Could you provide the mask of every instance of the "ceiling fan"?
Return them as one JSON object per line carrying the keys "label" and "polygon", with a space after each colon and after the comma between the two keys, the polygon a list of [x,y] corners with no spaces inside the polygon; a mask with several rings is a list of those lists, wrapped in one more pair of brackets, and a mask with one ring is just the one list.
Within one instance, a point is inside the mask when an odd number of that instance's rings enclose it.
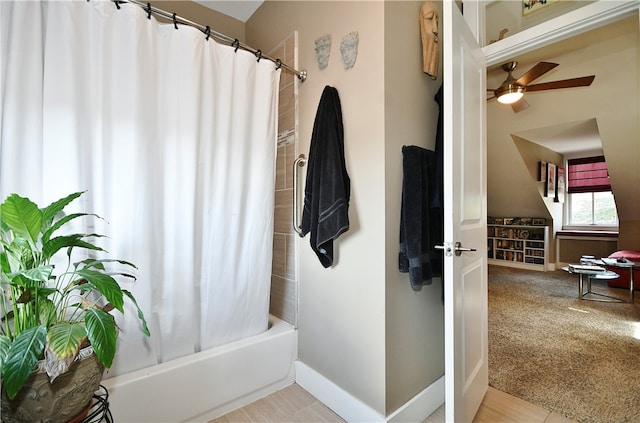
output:
{"label": "ceiling fan", "polygon": [[512,76],[512,72],[516,69],[518,62],[512,61],[502,65],[502,69],[509,74],[507,78],[497,89],[487,89],[488,93],[494,94],[486,99],[489,101],[495,99],[504,104],[510,104],[515,112],[519,112],[528,108],[529,104],[524,100],[523,96],[525,92],[539,91],[574,87],[589,86],[595,78],[595,75],[588,76],[535,84],[530,85],[531,82],[558,66],[556,63],[544,62],[540,62],[528,71],[517,80]]}

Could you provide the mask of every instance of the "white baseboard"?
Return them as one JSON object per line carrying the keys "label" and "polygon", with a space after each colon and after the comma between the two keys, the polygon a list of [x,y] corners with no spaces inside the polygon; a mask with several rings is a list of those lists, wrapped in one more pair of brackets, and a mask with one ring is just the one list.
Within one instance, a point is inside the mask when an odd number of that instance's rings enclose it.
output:
{"label": "white baseboard", "polygon": [[443,376],[437,380],[422,391],[389,416],[387,416],[386,422],[402,423],[403,422],[422,422],[441,406],[445,403],[445,377]]}
{"label": "white baseboard", "polygon": [[444,403],[444,376],[426,388],[390,415],[386,417],[350,394],[302,362],[296,360],[295,364],[296,372],[296,383],[306,390],[345,420],[349,422],[365,422],[369,423],[386,422],[407,422],[411,421],[418,422],[423,421]]}

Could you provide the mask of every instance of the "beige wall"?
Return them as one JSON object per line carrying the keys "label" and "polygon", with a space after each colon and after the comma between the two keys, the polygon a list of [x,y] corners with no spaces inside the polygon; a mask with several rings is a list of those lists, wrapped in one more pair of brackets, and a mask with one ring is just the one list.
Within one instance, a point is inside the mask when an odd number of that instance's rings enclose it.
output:
{"label": "beige wall", "polygon": [[386,409],[389,414],[444,374],[444,323],[441,279],[437,279],[417,293],[413,292],[407,275],[398,272],[398,231],[400,219],[402,176],[402,145],[416,145],[433,150],[435,146],[436,129],[439,110],[434,98],[442,82],[442,64],[438,80],[432,80],[422,72],[422,55],[418,13],[423,2],[404,2],[393,1],[385,3],[385,110],[386,248]]}
{"label": "beige wall", "polygon": [[486,42],[485,45],[489,44],[491,40],[497,40],[501,31],[506,28],[508,31],[503,38],[507,38],[516,34],[524,30],[543,23],[553,18],[585,6],[593,2],[593,0],[563,0],[559,2],[550,3],[545,7],[523,16],[522,7],[522,2],[510,0],[495,0],[487,3],[486,10],[486,21],[485,26],[486,34],[485,38]]}
{"label": "beige wall", "polygon": [[[561,64],[540,82],[596,74],[594,82],[589,88],[548,91],[541,93],[530,93],[526,96],[531,108],[516,114],[509,107],[493,102],[487,104],[488,158],[488,215],[520,216],[530,215],[554,218],[554,226],[558,229],[562,222],[554,212],[550,211],[544,201],[531,186],[530,163],[524,164],[511,135],[526,130],[595,118],[602,138],[602,146],[609,166],[612,185],[620,219],[619,248],[640,250],[638,224],[640,217],[640,144],[638,124],[638,16],[633,16],[582,36],[582,46],[568,51],[556,48],[550,49],[544,60]],[[507,75],[501,71],[488,72],[487,87],[497,87]],[[531,62],[520,62],[516,77],[536,64],[537,60]]]}
{"label": "beige wall", "polygon": [[244,43],[245,39],[245,24],[241,21],[205,7],[192,1],[170,0],[154,0],[151,5],[170,13],[176,13],[177,15],[193,22],[204,26],[209,25],[215,31],[231,37],[237,38]]}
{"label": "beige wall", "polygon": [[[554,263],[556,255],[555,251],[554,234],[562,227],[557,223],[562,221],[562,216],[563,208],[561,203],[556,203],[553,198],[544,197],[544,192],[545,182],[537,182],[538,162],[541,161],[558,165],[562,165],[563,161],[563,156],[556,152],[547,148],[523,139],[517,136],[512,136],[513,142],[517,150],[518,157],[514,158],[521,162],[521,166],[525,168],[529,177],[522,180],[522,185],[521,190],[526,192],[533,198],[538,197],[543,203],[552,219],[548,219],[549,231],[548,259],[550,263]],[[546,217],[548,216],[526,214],[526,216],[517,214],[503,214],[495,217]],[[517,204],[513,204],[512,207],[517,207]]]}
{"label": "beige wall", "polygon": [[[401,145],[406,144],[432,145],[435,136],[436,112],[433,96],[439,87],[437,82],[427,81],[420,69],[418,13],[421,2],[277,2],[267,1],[246,24],[247,42],[256,48],[270,48],[295,29],[299,34],[299,68],[308,69],[309,77],[299,88],[299,134],[297,153],[308,154],[311,133],[319,99],[325,85],[334,86],[339,92],[343,113],[347,169],[351,179],[350,230],[340,237],[336,245],[336,260],[332,268],[324,269],[309,246],[309,238],[298,239],[299,320],[299,359],[304,363],[382,415],[386,415],[404,403],[444,373],[441,305],[439,282],[417,294],[413,294],[407,277],[397,272],[397,265],[401,179]],[[359,32],[358,60],[352,69],[345,70],[340,57],[339,47],[342,37],[353,31]],[[321,71],[315,59],[314,41],[325,33],[333,36],[329,66]]]}
{"label": "beige wall", "polygon": [[[338,91],[342,105],[347,169],[351,179],[350,230],[341,236],[336,246],[336,259],[333,268],[324,269],[309,246],[309,237],[297,239],[299,294],[299,360],[379,412],[384,413],[385,394],[384,387],[384,226],[384,86],[382,61],[384,57],[383,2],[273,2],[269,1],[262,5],[247,23],[247,39],[250,44],[260,44],[267,48],[295,29],[299,35],[299,67],[308,70],[310,76],[299,88],[299,126],[298,153],[308,154],[312,129],[318,103],[325,85],[334,86]],[[357,62],[352,70],[344,71],[339,54],[340,38],[354,30],[359,32],[360,42]],[[333,43],[328,67],[320,72],[315,58],[314,40],[325,34],[332,34]]]}

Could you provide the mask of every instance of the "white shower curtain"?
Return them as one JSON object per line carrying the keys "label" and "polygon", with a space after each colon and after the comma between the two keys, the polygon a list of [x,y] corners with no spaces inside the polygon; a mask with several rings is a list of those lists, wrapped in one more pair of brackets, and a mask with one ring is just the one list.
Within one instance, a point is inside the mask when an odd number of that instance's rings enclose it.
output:
{"label": "white shower curtain", "polygon": [[108,223],[97,221],[94,231],[107,234],[106,248],[111,255],[134,262],[138,267],[138,281],[125,287],[134,293],[149,322],[152,338],[144,339],[132,307],[119,322],[121,329],[118,353],[110,375],[118,375],[262,332],[267,329],[272,248],[277,102],[279,71],[269,60],[257,61],[254,54],[217,43],[192,27],[158,23],[136,5],[94,1],[0,2],[0,39],[2,47],[0,109],[0,193],[3,198],[15,191],[44,205],[74,191],[87,190],[78,208],[103,216]]}

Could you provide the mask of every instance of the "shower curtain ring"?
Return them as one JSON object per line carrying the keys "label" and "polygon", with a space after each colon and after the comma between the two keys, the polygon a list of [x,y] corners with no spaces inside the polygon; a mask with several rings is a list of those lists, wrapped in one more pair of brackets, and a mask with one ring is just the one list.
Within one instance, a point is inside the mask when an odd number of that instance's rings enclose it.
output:
{"label": "shower curtain ring", "polygon": [[177,31],[178,28],[177,21],[177,17],[176,13],[173,13],[173,20],[174,26]]}
{"label": "shower curtain ring", "polygon": [[262,57],[262,53],[260,49],[258,50],[257,50],[255,54],[257,58],[257,62],[259,62],[260,61]]}
{"label": "shower curtain ring", "polygon": [[118,0],[114,0],[115,5],[118,10],[122,9],[121,8],[119,4],[119,1]]}
{"label": "shower curtain ring", "polygon": [[235,49],[234,52],[238,52],[237,51],[240,46],[240,43],[238,39],[236,39],[232,42],[231,46],[236,48]]}
{"label": "shower curtain ring", "polygon": [[147,13],[147,17],[150,21],[151,18],[152,12],[152,10],[150,2],[147,2],[147,7],[146,9]]}
{"label": "shower curtain ring", "polygon": [[211,33],[211,29],[210,26],[207,25],[205,31],[206,37],[206,41],[208,41],[210,37]]}
{"label": "shower curtain ring", "polygon": [[280,69],[282,65],[282,61],[278,58],[276,60],[277,67],[276,65],[276,70],[279,70]]}

